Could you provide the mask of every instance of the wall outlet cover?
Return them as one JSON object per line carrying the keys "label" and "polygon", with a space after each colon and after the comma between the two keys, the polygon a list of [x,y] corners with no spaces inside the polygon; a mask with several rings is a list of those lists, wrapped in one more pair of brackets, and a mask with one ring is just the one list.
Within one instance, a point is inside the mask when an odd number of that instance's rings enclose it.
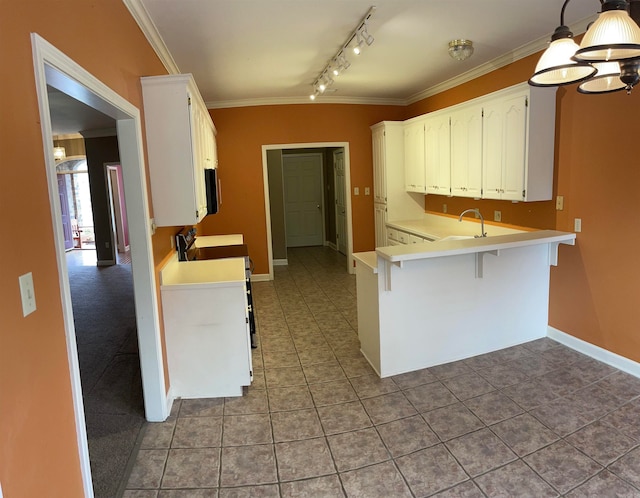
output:
{"label": "wall outlet cover", "polygon": [[19,282],[22,304],[23,312],[23,316],[27,316],[36,310],[35,292],[34,291],[33,277],[31,272],[24,274],[19,277]]}
{"label": "wall outlet cover", "polygon": [[359,187],[354,187],[354,195],[356,195],[356,196],[360,194],[360,190]]}
{"label": "wall outlet cover", "polygon": [[560,211],[563,210],[564,206],[564,200],[563,196],[558,195],[556,198],[556,210]]}
{"label": "wall outlet cover", "polygon": [[501,222],[501,211],[495,210],[494,213],[494,221],[499,222]]}

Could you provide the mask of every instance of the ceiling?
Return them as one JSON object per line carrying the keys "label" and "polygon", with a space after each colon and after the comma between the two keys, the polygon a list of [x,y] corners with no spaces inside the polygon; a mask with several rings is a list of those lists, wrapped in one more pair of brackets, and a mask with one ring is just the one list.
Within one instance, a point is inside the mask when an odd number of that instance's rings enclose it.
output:
{"label": "ceiling", "polygon": [[[123,0],[171,72],[192,73],[207,105],[212,108],[267,103],[308,102],[314,80],[346,41],[373,4],[377,7],[369,22],[369,32],[376,40],[358,56],[350,56],[351,67],[337,78],[330,91],[315,102],[330,101],[397,104],[404,105],[423,98],[449,80],[485,72],[542,49],[559,22],[563,0],[210,0]],[[565,21],[577,34],[584,31],[588,20],[593,20],[601,4],[598,0],[575,0],[566,8]],[[462,62],[450,58],[447,52],[448,42],[456,37],[474,41],[475,52],[471,58]]]}

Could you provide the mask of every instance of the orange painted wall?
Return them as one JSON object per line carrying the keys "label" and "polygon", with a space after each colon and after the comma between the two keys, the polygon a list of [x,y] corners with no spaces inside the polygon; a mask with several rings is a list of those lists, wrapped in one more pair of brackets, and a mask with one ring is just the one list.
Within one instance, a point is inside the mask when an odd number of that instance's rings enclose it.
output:
{"label": "orange painted wall", "polygon": [[[140,75],[167,74],[121,1],[87,0],[28,0],[15,2],[2,0],[0,20],[0,133],[3,175],[0,184],[0,220],[4,230],[0,247],[0,434],[0,479],[5,497],[83,497],[59,285],[32,58],[30,33],[35,31],[137,107],[141,107]],[[22,316],[18,283],[18,275],[33,272],[37,311],[27,317]],[[14,228],[27,238],[17,246],[10,243],[9,237]]]}
{"label": "orange painted wall", "polygon": [[402,107],[388,106],[322,104],[303,104],[299,105],[264,106],[209,110],[218,131],[217,135],[220,177],[223,203],[218,214],[205,218],[200,227],[201,234],[243,233],[255,266],[255,274],[268,274],[268,267],[262,162],[262,145],[326,142],[348,142],[350,149],[351,187],[360,187],[361,195],[357,196],[351,195],[353,218],[353,247],[355,252],[372,249],[374,242],[373,197],[364,195],[364,187],[373,185],[371,134],[369,127],[379,121],[399,119],[406,110]]}

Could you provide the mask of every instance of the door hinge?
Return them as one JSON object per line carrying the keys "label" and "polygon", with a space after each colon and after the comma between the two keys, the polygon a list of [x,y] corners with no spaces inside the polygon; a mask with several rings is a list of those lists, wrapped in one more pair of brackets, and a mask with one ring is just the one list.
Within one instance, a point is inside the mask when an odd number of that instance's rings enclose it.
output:
{"label": "door hinge", "polygon": [[524,199],[526,195],[526,190],[523,190],[522,193],[522,198]]}
{"label": "door hinge", "polygon": [[188,97],[188,105],[191,105],[191,97]]}
{"label": "door hinge", "polygon": [[529,98],[527,97],[525,97],[525,107],[528,107],[529,103]]}

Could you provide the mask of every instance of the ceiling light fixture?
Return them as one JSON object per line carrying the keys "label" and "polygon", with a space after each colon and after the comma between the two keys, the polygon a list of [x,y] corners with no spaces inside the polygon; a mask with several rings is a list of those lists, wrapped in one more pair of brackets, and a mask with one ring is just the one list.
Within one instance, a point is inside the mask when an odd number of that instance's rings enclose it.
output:
{"label": "ceiling light fixture", "polygon": [[555,30],[549,46],[542,55],[529,82],[533,86],[558,86],[579,83],[578,92],[587,94],[607,93],[624,89],[629,93],[640,80],[640,28],[637,23],[640,12],[640,2],[636,0],[603,0],[602,11],[596,21],[589,26],[579,47],[572,39],[573,34],[564,24],[564,13],[569,0],[564,0],[561,12],[561,25]]}
{"label": "ceiling light fixture", "polygon": [[474,50],[473,43],[471,40],[461,39],[456,39],[449,42],[449,46],[448,51],[450,56],[454,59],[460,61],[466,60],[468,58],[473,54]]}
{"label": "ceiling light fixture", "polygon": [[321,94],[325,92],[330,85],[334,82],[333,78],[339,76],[351,65],[346,56],[350,47],[355,55],[359,55],[365,44],[370,46],[374,42],[374,38],[368,31],[368,22],[377,7],[372,6],[366,14],[360,21],[357,26],[349,36],[346,41],[319,74],[312,85],[314,89],[309,98],[313,101]]}
{"label": "ceiling light fixture", "polygon": [[53,150],[54,160],[59,161],[66,158],[66,152],[64,147],[54,147]]}

